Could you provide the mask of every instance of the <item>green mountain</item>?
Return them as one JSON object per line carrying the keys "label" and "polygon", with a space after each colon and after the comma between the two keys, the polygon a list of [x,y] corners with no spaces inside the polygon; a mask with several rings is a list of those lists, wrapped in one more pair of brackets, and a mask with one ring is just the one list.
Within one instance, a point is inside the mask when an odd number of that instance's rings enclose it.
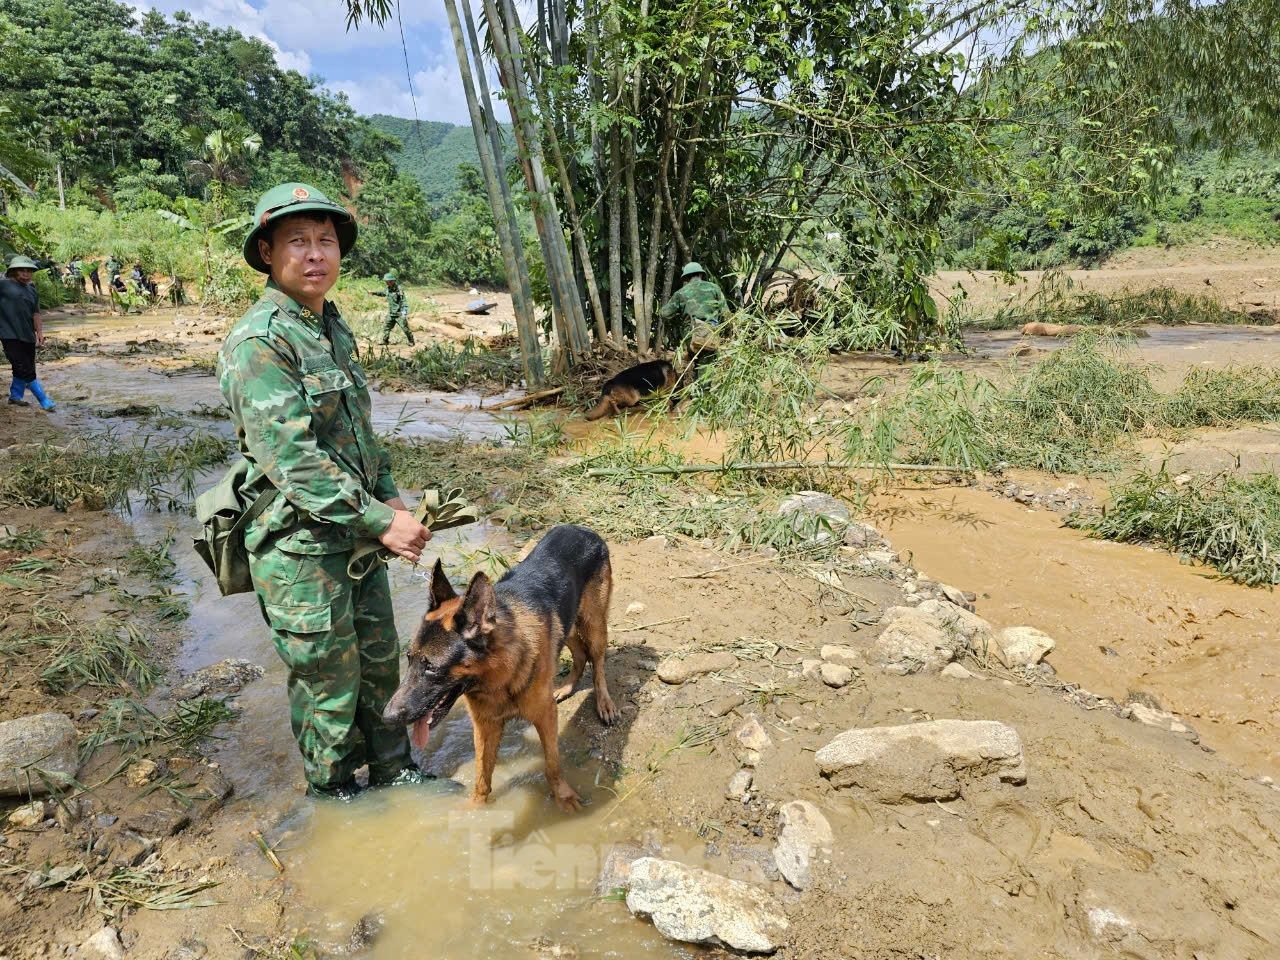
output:
{"label": "green mountain", "polygon": [[[410,119],[379,114],[366,118],[378,129],[401,140],[402,148],[394,157],[398,170],[419,180],[429,202],[436,208],[446,205],[459,188],[458,165],[465,163],[478,167],[480,163],[471,127],[425,120],[417,123]],[[509,126],[503,125],[504,138],[510,146]]]}

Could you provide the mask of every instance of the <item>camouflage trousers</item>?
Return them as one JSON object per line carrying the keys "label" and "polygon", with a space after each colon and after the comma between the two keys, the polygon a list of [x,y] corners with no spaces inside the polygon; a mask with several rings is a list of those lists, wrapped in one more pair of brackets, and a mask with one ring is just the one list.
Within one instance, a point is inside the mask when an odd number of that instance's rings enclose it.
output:
{"label": "camouflage trousers", "polygon": [[413,345],[414,339],[409,325],[408,314],[406,313],[389,314],[384,324],[382,341],[384,345],[388,344],[394,328],[398,325],[402,328],[408,344]]}
{"label": "camouflage trousers", "polygon": [[303,758],[306,779],[315,789],[330,790],[350,785],[357,768],[368,763],[371,783],[388,782],[411,763],[406,730],[385,726],[380,714],[399,684],[399,650],[386,567],[378,564],[363,580],[353,581],[346,572],[350,553],[304,555],[269,549],[249,555],[254,588],[277,651],[287,667],[292,730]]}

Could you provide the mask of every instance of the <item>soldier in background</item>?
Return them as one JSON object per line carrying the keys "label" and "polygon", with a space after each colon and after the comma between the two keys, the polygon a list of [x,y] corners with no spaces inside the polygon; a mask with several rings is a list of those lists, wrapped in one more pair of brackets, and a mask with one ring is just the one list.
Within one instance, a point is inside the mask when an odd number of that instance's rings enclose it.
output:
{"label": "soldier in background", "polygon": [[385,346],[389,344],[391,334],[395,326],[399,325],[403,330],[409,345],[414,345],[414,340],[408,321],[408,306],[407,297],[399,286],[396,271],[389,271],[384,276],[386,291],[372,291],[374,297],[385,297],[387,301],[387,318],[384,325],[383,335],[381,343]]}
{"label": "soldier in background", "polygon": [[84,271],[90,282],[95,295],[101,296],[102,292],[101,282],[98,263],[96,261],[84,264]]}
{"label": "soldier in background", "polygon": [[704,269],[698,262],[690,262],[682,269],[683,285],[659,311],[658,315],[664,322],[680,315],[689,323],[689,345],[691,362],[700,362],[710,357],[719,346],[718,326],[729,316],[729,309],[723,293],[718,285],[707,277]]}
{"label": "soldier in background", "polygon": [[357,792],[356,771],[367,764],[371,785],[415,779],[405,729],[385,726],[380,714],[399,684],[399,648],[386,565],[378,564],[358,578],[347,567],[358,540],[380,541],[390,552],[417,563],[430,534],[403,503],[371,420],[371,401],[364,373],[355,359],[355,338],[327,294],[339,277],[340,259],[354,247],[358,227],[350,212],[309,185],[288,182],[266,192],[260,199],[242,251],[249,266],[270,276],[261,299],[233,326],[218,358],[220,382],[250,472],[242,493],[247,503],[274,487],[279,494],[243,532],[255,591],[278,653],[287,667],[292,724],[311,794],[346,798]]}

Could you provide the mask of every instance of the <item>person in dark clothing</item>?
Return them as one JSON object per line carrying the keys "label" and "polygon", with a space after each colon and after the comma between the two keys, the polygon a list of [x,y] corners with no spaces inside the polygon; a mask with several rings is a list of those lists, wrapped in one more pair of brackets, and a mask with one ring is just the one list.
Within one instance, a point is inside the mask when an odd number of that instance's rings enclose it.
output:
{"label": "person in dark clothing", "polygon": [[15,256],[9,263],[4,278],[0,280],[0,342],[11,365],[13,377],[8,403],[19,406],[28,406],[24,396],[29,388],[44,410],[51,411],[55,405],[45,393],[37,377],[35,360],[37,347],[43,344],[44,340],[38,294],[32,280],[38,265],[27,257]]}
{"label": "person in dark clothing", "polygon": [[102,292],[101,282],[99,269],[99,265],[96,261],[84,264],[84,271],[92,286],[94,295],[101,296]]}

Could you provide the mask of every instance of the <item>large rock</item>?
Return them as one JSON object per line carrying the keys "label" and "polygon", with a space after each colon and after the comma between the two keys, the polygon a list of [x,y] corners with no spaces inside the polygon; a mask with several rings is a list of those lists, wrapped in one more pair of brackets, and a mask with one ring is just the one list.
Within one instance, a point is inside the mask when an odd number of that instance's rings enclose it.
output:
{"label": "large rock", "polygon": [[1009,668],[1029,667],[1038,664],[1050,652],[1054,649],[1055,643],[1052,638],[1037,629],[1026,626],[1003,629],[996,638],[995,653],[1002,664]]}
{"label": "large rock", "polygon": [[[979,653],[985,653],[994,643],[994,630],[989,622],[967,609],[954,603],[936,599],[930,599],[924,601],[915,608],[916,612],[930,618],[945,632],[961,639],[969,649]],[[905,611],[911,608],[890,608],[882,618],[891,617],[891,611]]]}
{"label": "large rock", "polygon": [[830,687],[838,689],[847,685],[853,679],[853,671],[850,667],[840,664],[830,662],[821,664],[820,675],[823,683]]}
{"label": "large rock", "polygon": [[780,811],[780,832],[774,852],[775,863],[783,876],[795,889],[805,890],[812,882],[813,862],[821,852],[830,852],[835,839],[830,824],[814,804],[807,801],[796,800],[785,804]]}
{"label": "large rock", "polygon": [[685,942],[718,945],[745,952],[770,953],[778,948],[789,927],[788,919],[774,906],[765,892],[755,886],[672,861],[643,858],[631,864],[627,905],[633,914],[649,916],[658,930],[669,938]]}
{"label": "large rock", "polygon": [[818,751],[815,758],[821,772],[836,787],[854,787],[867,791],[874,799],[888,803],[916,800],[949,799],[960,795],[964,782],[982,781],[1025,782],[1026,775],[1020,738],[1014,729],[997,721],[936,720],[914,724],[847,730]]}
{"label": "large rock", "polygon": [[685,657],[672,657],[661,662],[657,669],[658,676],[663,682],[674,685],[682,684],[695,677],[716,671],[733,669],[739,663],[734,655],[726,651],[693,654]]}
{"label": "large rock", "polygon": [[936,673],[963,654],[967,645],[963,638],[948,632],[932,617],[915,608],[895,607],[886,612],[886,616],[892,614],[892,618],[875,642],[872,657],[888,671],[899,674]]}
{"label": "large rock", "polygon": [[847,505],[835,497],[815,491],[800,491],[786,498],[779,506],[777,512],[781,515],[806,515],[825,518],[834,526],[842,527],[850,522],[850,513]]}
{"label": "large rock", "polygon": [[76,776],[79,766],[77,732],[70,718],[63,714],[51,712],[28,716],[0,723],[0,796],[21,796],[47,794],[51,784],[65,784]]}

